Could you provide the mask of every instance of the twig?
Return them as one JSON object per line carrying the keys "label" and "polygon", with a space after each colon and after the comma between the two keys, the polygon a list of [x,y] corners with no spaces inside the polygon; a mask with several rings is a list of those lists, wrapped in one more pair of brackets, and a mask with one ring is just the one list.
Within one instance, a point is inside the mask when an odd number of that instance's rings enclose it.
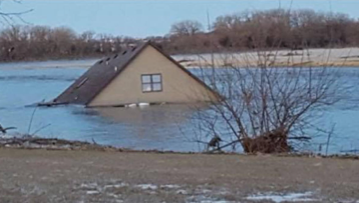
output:
{"label": "twig", "polygon": [[37,107],[35,107],[33,112],[32,113],[29,124],[27,133],[29,136],[31,128],[35,113],[36,113],[37,109]]}
{"label": "twig", "polygon": [[93,144],[97,145],[97,143],[92,136],[92,140]]}
{"label": "twig", "polygon": [[218,150],[222,150],[222,149],[235,144],[238,143],[240,143],[240,140],[235,140],[233,141],[228,143],[224,145],[219,147]]}
{"label": "twig", "polygon": [[33,133],[29,136],[33,136],[37,133],[46,128],[50,126],[52,124],[48,124],[46,125],[45,125],[41,127]]}
{"label": "twig", "polygon": [[298,136],[296,137],[289,137],[286,139],[299,140],[310,140],[313,138],[306,136]]}
{"label": "twig", "polygon": [[333,133],[335,126],[335,124],[334,124],[331,130],[328,134],[326,146],[326,157],[328,155],[328,151],[331,137]]}

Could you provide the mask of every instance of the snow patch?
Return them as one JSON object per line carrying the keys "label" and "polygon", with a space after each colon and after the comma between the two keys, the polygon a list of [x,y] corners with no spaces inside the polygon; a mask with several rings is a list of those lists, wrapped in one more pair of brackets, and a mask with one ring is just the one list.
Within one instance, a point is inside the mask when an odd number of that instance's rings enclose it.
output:
{"label": "snow patch", "polygon": [[359,203],[359,200],[342,200],[340,201],[337,202],[346,203]]}
{"label": "snow patch", "polygon": [[198,202],[200,203],[235,203],[233,201],[219,200],[204,200],[202,201]]}
{"label": "snow patch", "polygon": [[189,193],[185,190],[181,189],[182,190],[178,190],[177,189],[176,194],[186,195]]}
{"label": "snow patch", "polygon": [[127,107],[134,108],[138,105],[134,103],[132,104],[125,105],[125,107]]}
{"label": "snow patch", "polygon": [[220,188],[217,193],[220,195],[226,195],[231,193],[228,189],[224,188]]}
{"label": "snow patch", "polygon": [[151,105],[148,103],[143,103],[145,102],[137,104],[140,106],[138,107],[146,107]]}
{"label": "snow patch", "polygon": [[277,203],[286,202],[301,202],[318,201],[317,199],[309,198],[314,194],[311,192],[307,192],[303,193],[289,193],[284,195],[268,193],[269,194],[262,194],[252,195],[248,197],[245,198],[248,200],[257,201],[270,200]]}
{"label": "snow patch", "polygon": [[117,194],[111,193],[107,193],[107,196],[113,197],[113,198],[117,199],[121,197],[122,196]]}
{"label": "snow patch", "polygon": [[160,188],[163,189],[177,189],[181,187],[178,185],[161,185]]}
{"label": "snow patch", "polygon": [[85,184],[87,183],[82,183],[80,186],[80,188],[87,189],[96,189],[98,187],[97,183],[91,183]]}
{"label": "snow patch", "polygon": [[192,196],[188,198],[186,202],[189,203],[236,203],[233,201],[229,201],[222,199],[213,198],[209,197],[206,197],[202,195],[200,196]]}
{"label": "snow patch", "polygon": [[105,190],[111,188],[118,188],[127,187],[130,185],[126,183],[120,183],[118,184],[105,185],[104,188]]}
{"label": "snow patch", "polygon": [[205,194],[210,193],[213,191],[208,189],[203,189],[202,188],[201,193]]}
{"label": "snow patch", "polygon": [[140,185],[135,185],[135,187],[145,190],[154,190],[158,189],[158,186],[151,184],[138,184]]}
{"label": "snow patch", "polygon": [[90,195],[99,194],[99,191],[95,190],[88,190],[90,191],[86,191],[86,194]]}

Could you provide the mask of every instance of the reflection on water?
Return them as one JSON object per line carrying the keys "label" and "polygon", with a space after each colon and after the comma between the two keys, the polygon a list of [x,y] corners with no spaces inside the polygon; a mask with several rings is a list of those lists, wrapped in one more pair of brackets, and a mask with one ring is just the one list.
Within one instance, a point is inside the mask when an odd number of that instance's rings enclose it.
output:
{"label": "reflection on water", "polygon": [[99,113],[99,115],[109,119],[117,123],[123,123],[135,125],[151,126],[162,125],[171,125],[171,124],[184,122],[187,118],[185,116],[191,113],[191,108],[185,105],[156,105],[154,106],[148,106],[140,108],[100,108],[95,111]]}
{"label": "reflection on water", "polygon": [[[173,145],[179,145],[176,148],[181,150],[183,144],[183,150],[187,149],[189,143],[185,144],[186,140],[184,135],[180,131],[186,128],[184,127],[189,124],[189,118],[192,113],[190,107],[183,105],[164,105],[162,106],[152,106],[141,108],[100,108],[95,110],[101,118],[110,122],[118,129],[118,133],[135,143],[132,147],[139,148],[139,144],[143,148],[147,148],[146,145],[152,145],[152,146],[170,150],[173,149]],[[183,142],[185,143],[175,143],[179,141]]]}
{"label": "reflection on water", "polygon": [[[111,108],[89,109],[78,106],[66,106],[50,108],[40,108],[36,109],[34,120],[30,130],[30,134],[51,123],[51,125],[42,130],[38,134],[45,137],[55,137],[76,140],[90,141],[94,140],[98,143],[140,149],[151,149],[185,151],[194,151],[198,150],[197,144],[190,141],[194,136],[192,119],[188,119],[193,115],[193,108],[183,105],[165,105],[161,106],[151,106],[144,108]],[[38,102],[44,99],[49,100],[55,97],[71,84],[74,80],[87,70],[83,68],[45,68],[21,69],[15,64],[10,65],[16,68],[10,68],[8,63],[4,69],[0,64],[0,123],[6,126],[18,126],[18,132],[25,133],[29,132],[29,121],[34,109],[24,106]],[[359,127],[356,122],[359,118],[359,108],[347,108],[359,103],[359,69],[346,68],[341,72],[346,80],[356,87],[349,98],[323,114],[322,126],[336,124],[336,133],[333,137],[331,152],[337,152],[341,149],[359,148]],[[325,142],[325,138],[317,138],[313,143],[320,143]],[[32,63],[32,67],[36,67],[36,63]],[[196,74],[196,70],[192,71]]]}

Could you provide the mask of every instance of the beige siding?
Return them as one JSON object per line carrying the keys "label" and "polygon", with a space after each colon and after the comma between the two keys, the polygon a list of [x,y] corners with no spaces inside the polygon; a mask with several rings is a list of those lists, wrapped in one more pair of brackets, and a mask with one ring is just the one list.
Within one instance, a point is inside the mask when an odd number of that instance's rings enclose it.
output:
{"label": "beige siding", "polygon": [[[163,102],[174,103],[183,103],[212,100],[216,98],[213,93],[209,91],[202,85],[182,70],[151,46],[147,46],[128,66],[119,76],[115,79],[100,93],[96,96],[89,106],[109,106],[143,102],[152,103],[159,103]],[[143,93],[141,88],[141,74],[154,74],[157,73],[162,73],[163,91],[161,92],[155,92]]]}

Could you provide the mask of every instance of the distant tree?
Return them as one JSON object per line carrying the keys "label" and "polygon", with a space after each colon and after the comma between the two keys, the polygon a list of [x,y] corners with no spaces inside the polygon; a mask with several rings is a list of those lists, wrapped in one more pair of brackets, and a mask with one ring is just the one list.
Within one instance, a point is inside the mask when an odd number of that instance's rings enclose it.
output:
{"label": "distant tree", "polygon": [[[351,46],[359,46],[359,21],[340,13],[324,13],[311,10],[291,10],[276,9],[272,10],[249,12],[219,16],[211,26],[212,30],[204,33],[202,24],[196,21],[187,20],[175,23],[171,26],[170,33],[164,36],[157,36],[149,38],[156,42],[167,52],[172,54],[187,53],[191,54],[218,51],[235,51],[247,49],[291,48],[296,49],[306,47]],[[0,21],[5,25],[0,32],[0,61],[7,61],[35,59],[66,58],[100,56],[119,51],[140,41],[130,37],[114,36],[103,34],[99,34],[89,31],[79,34],[67,27],[53,28],[42,26],[21,26],[17,25],[23,14],[32,10],[16,13],[0,13]]]}
{"label": "distant tree", "polygon": [[56,52],[61,55],[67,55],[71,53],[71,49],[76,37],[76,36],[75,32],[71,29],[66,27],[58,27],[60,28],[55,28],[51,31],[50,38],[52,48],[52,52]]}
{"label": "distant tree", "polygon": [[202,31],[203,29],[203,27],[201,23],[197,21],[190,20],[186,20],[184,21],[183,21],[173,24],[171,27],[170,33],[173,35],[185,35],[190,36],[198,33]]}
{"label": "distant tree", "polygon": [[219,16],[214,23],[213,27],[215,35],[216,35],[218,43],[223,47],[227,48],[232,47],[243,47],[245,43],[244,41],[242,40],[246,38],[245,35],[248,35],[246,28],[245,23],[248,19],[248,17],[243,14],[235,14],[237,15],[233,15]]}

